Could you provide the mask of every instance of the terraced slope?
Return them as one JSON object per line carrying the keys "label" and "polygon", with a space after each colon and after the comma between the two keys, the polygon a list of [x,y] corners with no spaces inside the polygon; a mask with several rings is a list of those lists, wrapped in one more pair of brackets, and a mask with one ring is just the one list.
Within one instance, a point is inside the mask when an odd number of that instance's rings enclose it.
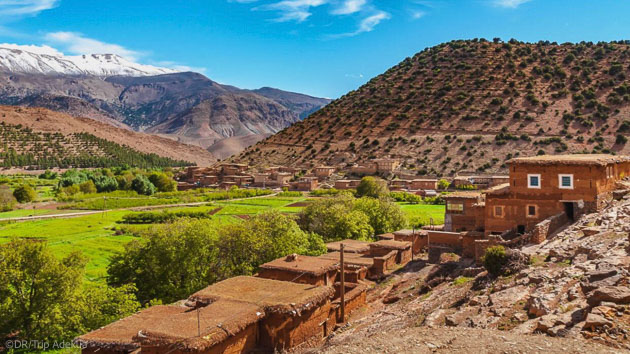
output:
{"label": "terraced slope", "polygon": [[300,122],[249,148],[232,160],[258,165],[269,164],[287,164],[308,167],[319,163],[345,167],[383,156],[400,159],[409,173],[420,175],[448,175],[463,171],[484,172],[504,171],[504,161],[514,156],[576,152],[628,153],[625,136],[630,130],[630,85],[628,81],[630,58],[630,42],[562,44],[543,42],[534,44],[511,41],[466,40],[449,42],[427,49],[409,58]]}

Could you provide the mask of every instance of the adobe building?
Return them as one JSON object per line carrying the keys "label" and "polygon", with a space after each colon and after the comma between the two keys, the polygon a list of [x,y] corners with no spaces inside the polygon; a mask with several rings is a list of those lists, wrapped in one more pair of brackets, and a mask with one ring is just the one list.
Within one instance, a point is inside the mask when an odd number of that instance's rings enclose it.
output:
{"label": "adobe building", "polygon": [[400,165],[400,161],[399,161],[395,159],[389,159],[386,158],[382,159],[376,159],[372,161],[376,164],[376,168],[377,172],[382,173],[391,173],[395,171]]}
{"label": "adobe building", "polygon": [[388,254],[392,251],[396,251],[396,263],[400,265],[404,265],[411,261],[412,255],[412,246],[411,242],[400,241],[390,240],[381,240],[376,242],[370,243],[370,255],[375,256],[384,256]]}
{"label": "adobe building", "polygon": [[436,179],[414,179],[409,182],[409,189],[412,190],[437,190],[438,188],[438,180]]}
{"label": "adobe building", "polygon": [[239,175],[246,172],[248,168],[248,164],[240,164],[232,163],[234,164],[229,164],[225,163],[227,164],[222,164],[219,166],[221,170],[221,174],[224,175]]}
{"label": "adobe building", "polygon": [[335,290],[328,286],[317,286],[255,277],[239,276],[216,283],[190,296],[188,301],[199,306],[221,300],[235,301],[259,307],[265,315],[258,322],[256,346],[256,350],[269,352],[280,351],[294,347],[311,340],[320,340],[332,332],[335,322],[335,318],[329,318],[331,310],[331,299],[334,295]]}
{"label": "adobe building", "polygon": [[296,182],[294,182],[290,183],[290,189],[296,191],[311,191],[317,189],[318,185],[318,178],[316,177],[302,177]]}
{"label": "adobe building", "polygon": [[325,179],[329,177],[335,172],[335,168],[330,166],[319,166],[314,168],[314,172],[315,176],[319,178],[321,180]]}
{"label": "adobe building", "polygon": [[321,286],[332,286],[335,282],[340,267],[338,261],[294,254],[286,257],[277,259],[261,265],[257,276],[263,278],[279,280]]}
{"label": "adobe building", "polygon": [[519,233],[528,232],[535,225],[545,219],[564,212],[569,220],[573,220],[583,213],[592,212],[600,209],[612,199],[612,192],[616,187],[616,182],[622,179],[630,173],[630,157],[624,156],[602,155],[547,155],[543,156],[516,158],[507,162],[510,172],[509,183],[486,193],[485,234],[500,234],[508,230],[514,229]]}
{"label": "adobe building", "polygon": [[351,239],[346,239],[346,240],[331,242],[327,243],[326,245],[328,252],[340,252],[342,242],[344,245],[344,253],[348,253],[369,254],[370,248],[370,242]]}
{"label": "adobe building", "polygon": [[451,232],[469,231],[474,230],[483,229],[483,217],[484,207],[483,196],[481,192],[474,192],[457,192],[442,196],[446,202],[446,208],[444,226],[444,231]]}
{"label": "adobe building", "polygon": [[334,188],[340,190],[344,190],[355,189],[357,188],[361,181],[362,180],[337,180],[336,182],[335,180]]}
{"label": "adobe building", "polygon": [[394,191],[398,191],[405,190],[409,189],[409,181],[405,180],[392,180],[391,182],[390,180],[389,186],[390,190]]}

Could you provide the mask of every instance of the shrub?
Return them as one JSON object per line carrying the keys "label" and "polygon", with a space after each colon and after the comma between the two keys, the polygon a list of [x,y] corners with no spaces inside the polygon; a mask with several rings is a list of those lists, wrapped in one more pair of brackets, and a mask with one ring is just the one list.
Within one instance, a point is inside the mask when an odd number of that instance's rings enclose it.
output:
{"label": "shrub", "polygon": [[486,250],[482,258],[482,262],[484,266],[490,274],[495,275],[500,275],[504,266],[507,264],[508,258],[506,254],[505,248],[499,245],[490,247]]}
{"label": "shrub", "polygon": [[15,198],[11,192],[8,186],[2,185],[0,185],[0,212],[4,212],[13,210],[17,202]]}
{"label": "shrub", "polygon": [[[97,192],[97,189],[93,181],[89,180],[79,185],[79,189],[82,193],[87,194],[92,194]],[[65,187],[68,188],[72,188],[70,187]]]}
{"label": "shrub", "polygon": [[149,180],[156,188],[160,192],[169,192],[176,191],[177,187],[177,182],[164,173],[154,172],[149,176]]}
{"label": "shrub", "polygon": [[438,187],[440,190],[444,190],[448,188],[449,187],[451,183],[448,180],[444,179],[440,179],[438,182]]}
{"label": "shrub", "polygon": [[29,185],[25,184],[18,187],[14,190],[13,195],[18,202],[21,203],[27,203],[32,201],[36,199],[37,195],[36,191]]}
{"label": "shrub", "polygon": [[302,193],[297,191],[284,191],[282,192],[277,194],[278,197],[302,197]]}
{"label": "shrub", "polygon": [[46,171],[38,176],[39,179],[42,179],[53,180],[57,178],[58,174],[49,170],[46,170]]}
{"label": "shrub", "polygon": [[625,145],[627,143],[628,139],[624,135],[618,134],[616,137],[616,144]]}
{"label": "shrub", "polygon": [[131,188],[139,194],[146,195],[150,195],[154,194],[156,190],[154,185],[150,182],[148,178],[143,175],[137,175],[133,180],[131,184]]}

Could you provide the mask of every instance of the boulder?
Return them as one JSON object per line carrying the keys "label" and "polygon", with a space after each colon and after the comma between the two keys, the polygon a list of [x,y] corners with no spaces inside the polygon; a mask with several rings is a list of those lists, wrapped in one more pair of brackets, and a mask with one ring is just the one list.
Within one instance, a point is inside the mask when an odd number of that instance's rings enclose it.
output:
{"label": "boulder", "polygon": [[599,227],[591,226],[593,227],[587,227],[582,229],[584,236],[592,236],[602,232],[602,229]]}
{"label": "boulder", "polygon": [[544,295],[532,295],[528,300],[527,305],[528,313],[536,317],[540,317],[549,314],[551,310],[550,304],[553,299],[550,295],[542,294]]}
{"label": "boulder", "polygon": [[560,324],[558,316],[554,315],[545,315],[540,318],[537,324],[536,330],[540,331],[544,333],[547,333],[547,331],[555,326]]}
{"label": "boulder", "polygon": [[592,306],[596,306],[604,301],[612,302],[618,304],[630,304],[630,288],[623,286],[605,286],[594,290],[587,295],[587,300],[588,304]]}
{"label": "boulder", "polygon": [[595,314],[591,313],[587,315],[584,325],[583,329],[589,329],[592,331],[596,329],[597,328],[605,326],[605,325],[610,326],[612,325],[612,322],[608,320],[602,316]]}

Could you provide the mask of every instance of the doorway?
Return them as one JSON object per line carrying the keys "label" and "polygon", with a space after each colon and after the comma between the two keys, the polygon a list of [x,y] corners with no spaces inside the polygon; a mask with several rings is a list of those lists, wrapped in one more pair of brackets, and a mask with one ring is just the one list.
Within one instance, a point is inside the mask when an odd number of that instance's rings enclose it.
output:
{"label": "doorway", "polygon": [[575,217],[575,210],[574,203],[572,202],[564,202],[564,209],[567,216],[569,220],[574,221]]}
{"label": "doorway", "polygon": [[525,225],[518,225],[517,228],[517,234],[524,234],[525,232]]}

